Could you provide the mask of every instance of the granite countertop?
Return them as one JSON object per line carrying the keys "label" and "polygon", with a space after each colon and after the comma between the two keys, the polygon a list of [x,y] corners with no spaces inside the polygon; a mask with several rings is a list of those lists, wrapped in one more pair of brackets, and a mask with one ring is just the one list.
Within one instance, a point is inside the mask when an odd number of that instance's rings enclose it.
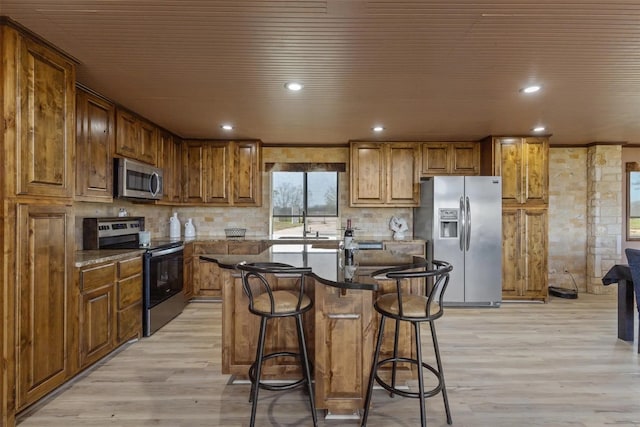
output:
{"label": "granite countertop", "polygon": [[230,255],[204,254],[200,256],[201,259],[219,264],[223,268],[234,269],[237,264],[243,262],[278,262],[300,267],[311,267],[313,276],[320,282],[324,284],[341,288],[374,290],[378,287],[374,284],[358,282],[358,275],[366,275],[368,278],[373,271],[383,268],[407,265],[424,265],[427,261],[421,257],[384,250],[357,251],[355,255],[355,266],[345,267],[343,251],[335,248],[318,247],[314,244],[284,244],[272,246],[258,255]]}
{"label": "granite countertop", "polygon": [[116,261],[137,255],[141,255],[146,251],[142,249],[108,249],[104,250],[86,250],[76,251],[75,256],[75,268],[84,267],[89,265],[98,264],[103,262]]}

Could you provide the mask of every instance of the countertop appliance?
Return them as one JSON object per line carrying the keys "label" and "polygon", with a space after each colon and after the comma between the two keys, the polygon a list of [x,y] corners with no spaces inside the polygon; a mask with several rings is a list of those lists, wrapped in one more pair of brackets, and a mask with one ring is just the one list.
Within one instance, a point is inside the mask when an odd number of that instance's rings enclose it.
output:
{"label": "countertop appliance", "polygon": [[151,239],[148,246],[141,246],[139,242],[139,232],[144,230],[144,217],[107,217],[103,218],[83,218],[83,246],[84,250],[99,249],[143,249],[143,306],[142,319],[144,336],[149,336],[159,329],[176,316],[181,313],[185,305],[183,289],[183,255],[184,245],[181,240],[171,239]]}
{"label": "countertop appliance", "polygon": [[163,173],[162,169],[146,164],[126,158],[115,158],[114,163],[114,181],[115,197],[122,198],[142,200],[144,199],[157,200],[161,199],[163,195]]}
{"label": "countertop appliance", "polygon": [[427,240],[427,259],[445,260],[453,265],[448,286],[444,296],[444,301],[447,305],[478,306],[500,306],[502,299],[502,223],[501,176],[438,176],[421,181],[421,206],[414,209],[414,237]]}

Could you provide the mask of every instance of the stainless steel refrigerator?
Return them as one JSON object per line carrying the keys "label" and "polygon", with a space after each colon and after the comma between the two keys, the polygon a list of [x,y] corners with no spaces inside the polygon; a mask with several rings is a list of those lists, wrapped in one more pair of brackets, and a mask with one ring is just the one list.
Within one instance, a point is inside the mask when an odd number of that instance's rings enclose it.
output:
{"label": "stainless steel refrigerator", "polygon": [[448,305],[475,306],[497,306],[501,305],[502,281],[502,245],[501,178],[493,176],[438,176],[421,181],[421,206],[414,209],[414,237],[427,240],[427,257],[442,260],[452,263],[453,267],[443,301]]}

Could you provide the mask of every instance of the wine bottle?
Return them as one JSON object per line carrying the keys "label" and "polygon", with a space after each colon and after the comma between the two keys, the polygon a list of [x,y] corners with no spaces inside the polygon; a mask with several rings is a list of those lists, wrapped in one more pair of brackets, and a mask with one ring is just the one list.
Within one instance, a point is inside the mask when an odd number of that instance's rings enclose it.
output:
{"label": "wine bottle", "polygon": [[347,218],[347,225],[344,232],[344,245],[345,261],[345,265],[353,265],[354,261],[353,256],[353,230],[351,226],[351,220]]}

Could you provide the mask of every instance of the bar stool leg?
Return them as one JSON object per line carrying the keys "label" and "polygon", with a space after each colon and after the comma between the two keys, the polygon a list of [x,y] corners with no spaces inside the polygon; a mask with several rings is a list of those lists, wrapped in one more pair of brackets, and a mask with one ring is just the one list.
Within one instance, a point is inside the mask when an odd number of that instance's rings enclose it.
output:
{"label": "bar stool leg", "polygon": [[314,399],[314,391],[312,383],[312,379],[309,362],[302,321],[302,314],[295,315],[298,335],[299,348],[303,371],[304,376],[307,383],[307,388],[309,395],[309,401],[312,415],[314,427],[317,426],[317,417]]}
{"label": "bar stool leg", "polygon": [[414,329],[415,333],[416,349],[417,365],[418,369],[418,389],[419,397],[418,399],[420,404],[421,426],[426,427],[426,412],[425,408],[424,387],[423,369],[422,360],[422,353],[420,335],[420,326],[418,322],[412,322]]}
{"label": "bar stool leg", "polygon": [[[394,361],[392,363],[392,381],[391,385],[394,389],[396,385],[396,378],[397,362],[396,360],[398,356],[398,346],[399,334],[400,322],[396,318],[395,323],[394,344],[393,357]],[[394,393],[390,391],[390,397],[392,398],[394,397]]]}
{"label": "bar stool leg", "polygon": [[261,320],[259,340],[256,352],[255,371],[255,378],[252,385],[250,400],[252,403],[252,409],[251,413],[250,426],[253,427],[255,423],[259,386],[261,374],[262,362],[264,352],[264,348],[267,325],[267,318],[262,316]]}
{"label": "bar stool leg", "polygon": [[434,348],[439,375],[439,379],[441,383],[442,387],[441,392],[442,392],[445,409],[446,412],[447,422],[450,426],[452,423],[452,419],[449,406],[445,383],[443,368],[440,355],[436,334],[435,326],[433,322],[429,322],[430,324],[431,332]]}
{"label": "bar stool leg", "polygon": [[375,378],[379,356],[383,339],[383,334],[385,322],[385,316],[381,316],[379,327],[378,334],[374,356],[372,363],[371,368],[364,407],[364,411],[363,416],[361,422],[361,427],[365,427],[366,426],[372,395]]}

